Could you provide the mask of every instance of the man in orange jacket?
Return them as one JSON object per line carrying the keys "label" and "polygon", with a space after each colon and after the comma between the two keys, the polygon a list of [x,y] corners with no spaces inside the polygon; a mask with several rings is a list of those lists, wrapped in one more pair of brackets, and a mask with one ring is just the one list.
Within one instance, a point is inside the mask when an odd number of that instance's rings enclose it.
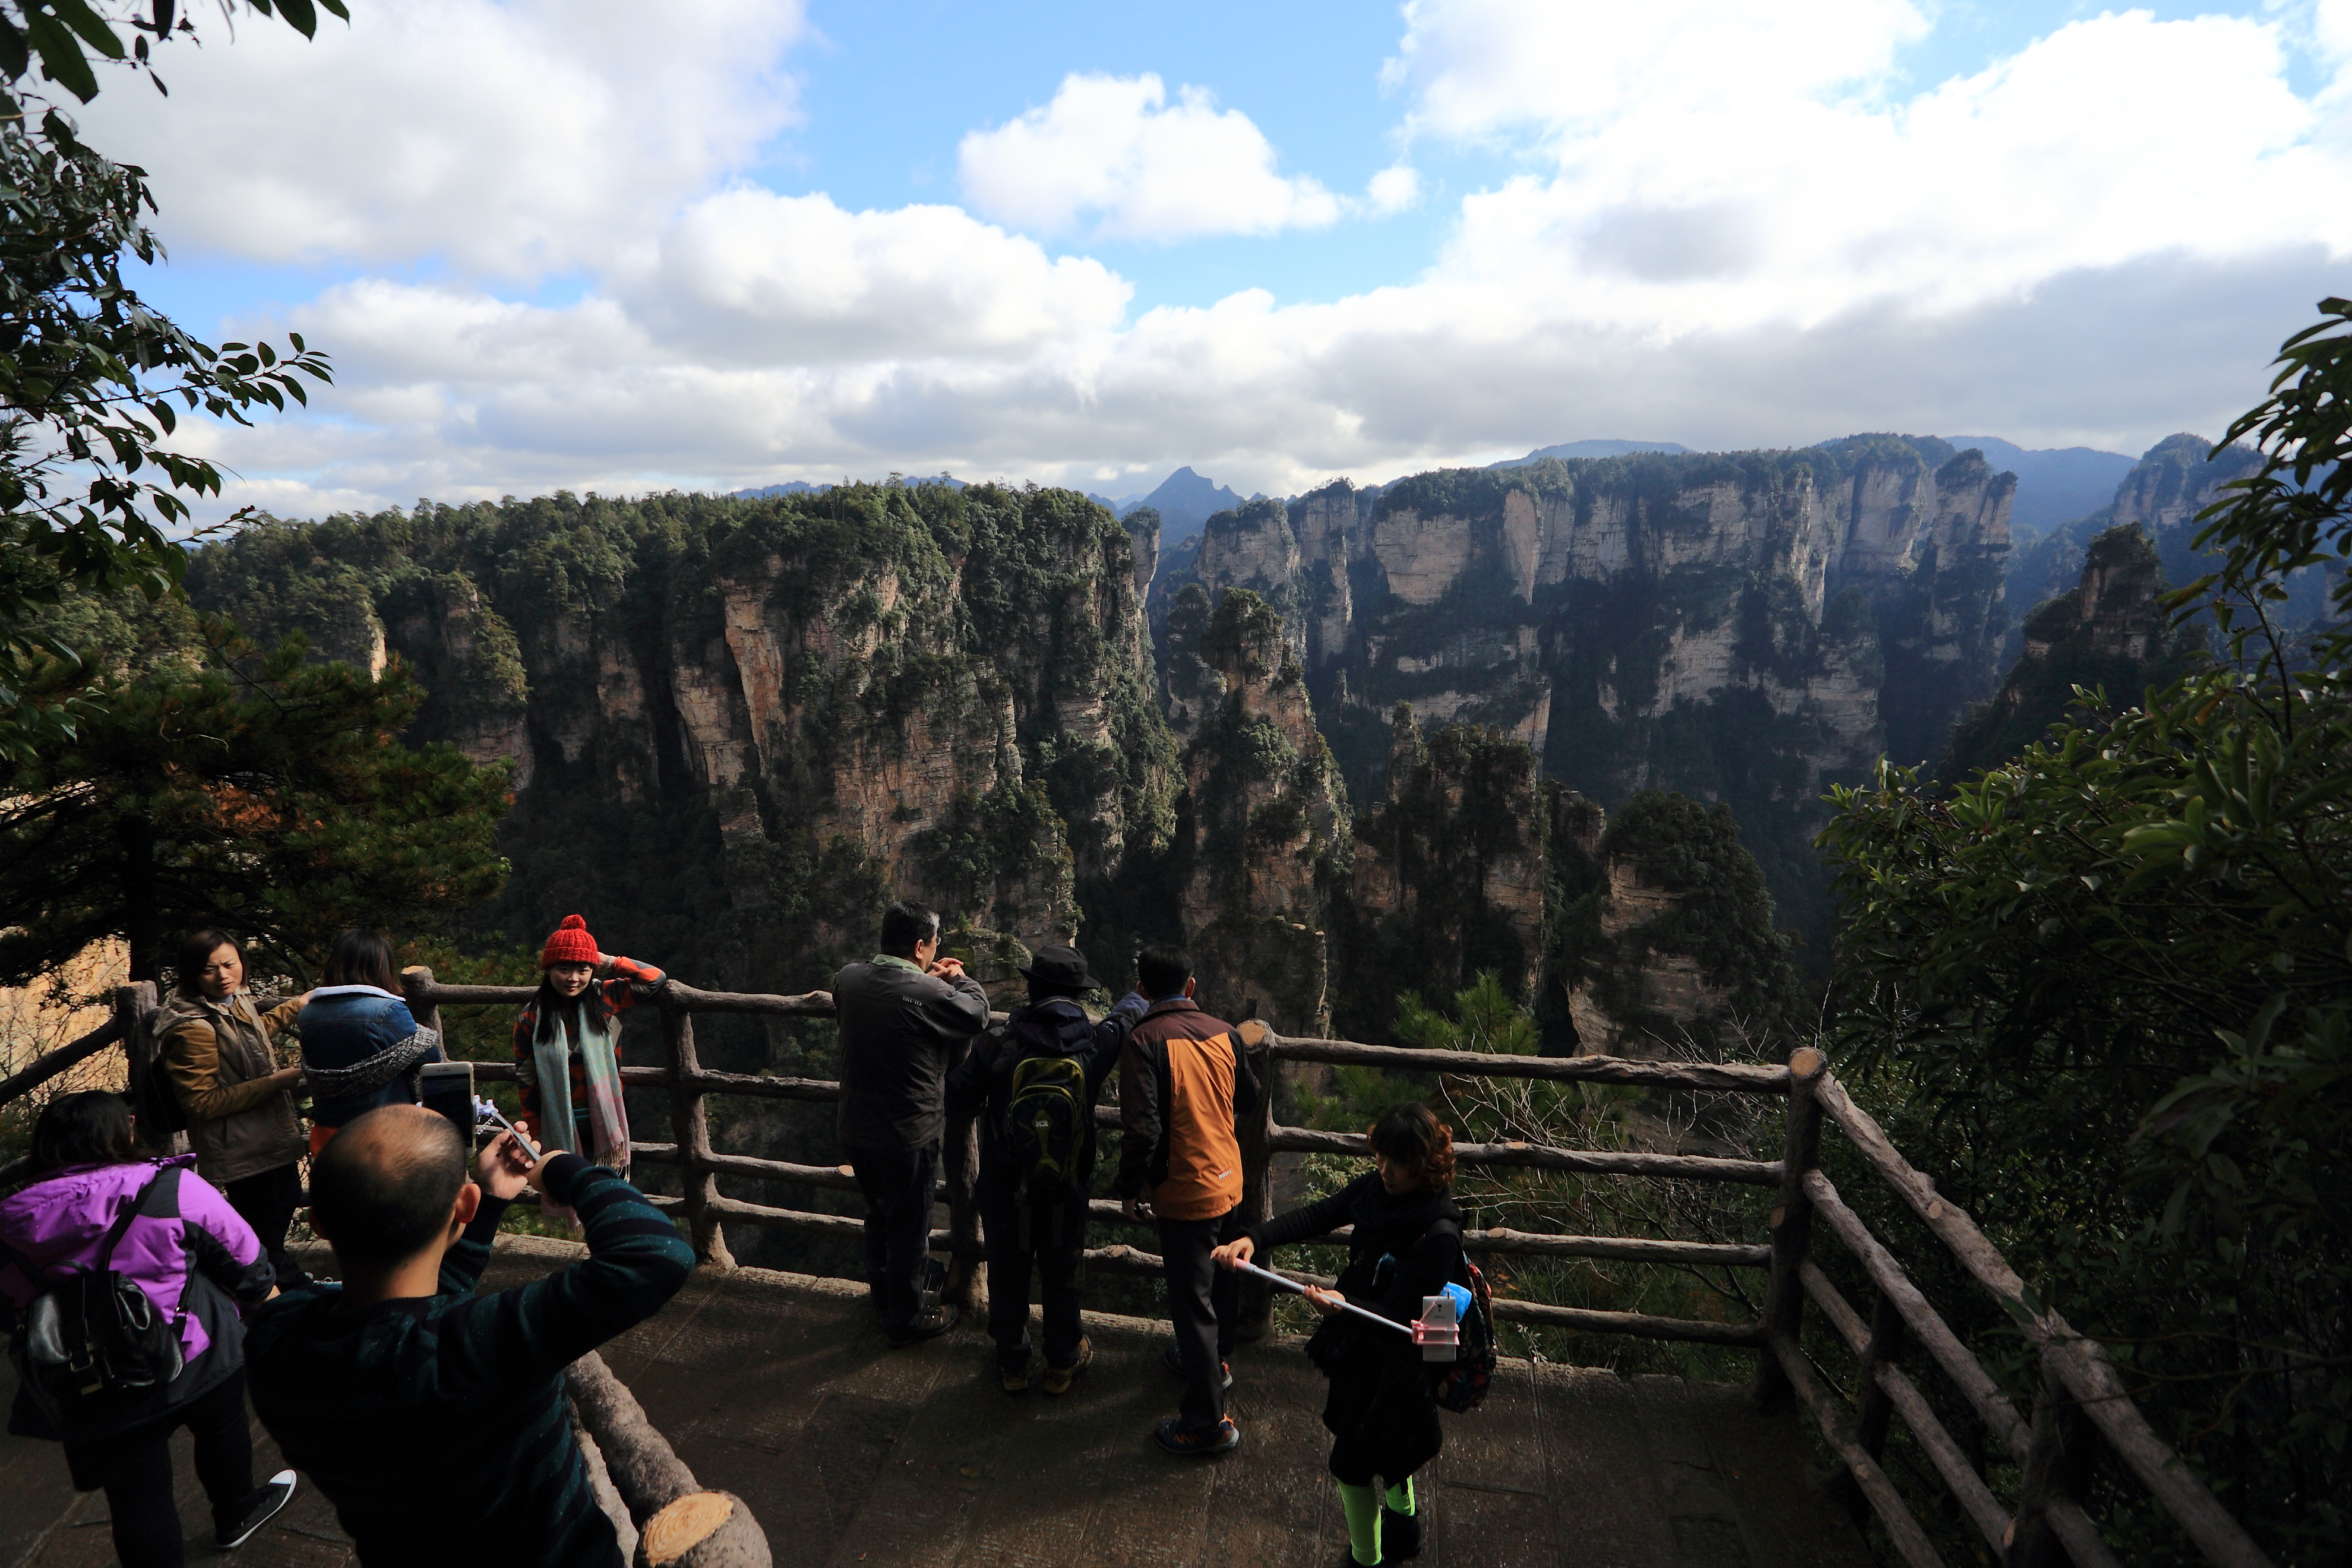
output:
{"label": "man in orange jacket", "polygon": [[1223,1409],[1237,1312],[1238,1274],[1213,1267],[1213,1248],[1241,1235],[1242,1164],[1238,1135],[1239,1116],[1255,1110],[1259,1089],[1234,1028],[1196,1007],[1191,958],[1178,947],[1154,944],[1139,954],[1138,989],[1152,1005],[1127,1037],[1121,1059],[1122,1161],[1115,1187],[1129,1217],[1157,1219],[1176,1343],[1166,1359],[1186,1384],[1178,1416],[1160,1422],[1154,1436],[1163,1448],[1181,1456],[1210,1456],[1239,1447],[1239,1431]]}

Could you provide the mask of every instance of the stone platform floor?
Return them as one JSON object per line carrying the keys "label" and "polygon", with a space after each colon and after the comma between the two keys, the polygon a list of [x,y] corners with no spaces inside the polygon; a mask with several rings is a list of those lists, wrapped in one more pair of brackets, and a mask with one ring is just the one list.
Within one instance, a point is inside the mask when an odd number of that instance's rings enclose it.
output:
{"label": "stone platform floor", "polygon": [[[872,1322],[859,1285],[749,1269],[700,1273],[662,1313],[604,1351],[702,1484],[736,1492],[755,1511],[779,1565],[1088,1568],[1329,1568],[1344,1556],[1345,1527],[1323,1460],[1322,1383],[1292,1340],[1240,1347],[1232,1401],[1244,1447],[1216,1460],[1178,1460],[1157,1450],[1149,1431],[1173,1406],[1177,1385],[1160,1364],[1165,1326],[1089,1313],[1097,1360],[1067,1396],[1006,1395],[995,1385],[985,1336],[971,1329],[894,1353]],[[1759,1417],[1737,1388],[1506,1360],[1482,1408],[1447,1421],[1447,1448],[1419,1483],[1427,1536],[1420,1563],[1442,1568],[1860,1568],[1871,1560],[1853,1525],[1821,1496],[1795,1416]],[[54,1445],[0,1436],[0,1566],[91,1568],[112,1563],[103,1496],[73,1494]],[[356,1562],[325,1500],[307,1486],[290,1509],[233,1559],[244,1568],[325,1567]],[[575,1254],[562,1244],[509,1237],[485,1284],[510,1286]],[[191,1563],[216,1561],[182,1435],[178,1465]],[[257,1473],[278,1468],[276,1449],[256,1424]],[[0,1398],[13,1397],[13,1375],[0,1367]]]}

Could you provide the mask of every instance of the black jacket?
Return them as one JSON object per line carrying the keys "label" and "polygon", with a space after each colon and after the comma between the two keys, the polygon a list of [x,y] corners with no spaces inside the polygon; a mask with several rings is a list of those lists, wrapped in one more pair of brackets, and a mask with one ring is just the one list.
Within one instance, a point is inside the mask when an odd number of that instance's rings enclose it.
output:
{"label": "black jacket", "polygon": [[[1459,1277],[1463,1256],[1460,1210],[1447,1194],[1424,1190],[1392,1197],[1374,1172],[1316,1203],[1275,1217],[1249,1232],[1261,1254],[1273,1247],[1314,1239],[1347,1224],[1352,1226],[1349,1261],[1337,1286],[1353,1304],[1406,1324],[1421,1315],[1423,1300]],[[1326,1320],[1312,1344],[1330,1381],[1323,1423],[1337,1437],[1350,1438],[1383,1478],[1408,1476],[1436,1455],[1443,1442],[1426,1363],[1409,1338],[1340,1316]]]}
{"label": "black jacket", "polygon": [[[1234,1035],[1234,1027],[1202,1010],[1189,997],[1175,997],[1152,1005],[1128,1037],[1121,1057],[1121,1103],[1123,1133],[1120,1165],[1113,1191],[1124,1200],[1157,1185],[1166,1177],[1169,1165],[1163,1097],[1167,1081],[1165,1046],[1169,1039],[1209,1039],[1220,1034]],[[1236,1121],[1257,1109],[1259,1088],[1240,1038],[1232,1040],[1234,1067],[1234,1105]]]}
{"label": "black jacket", "polygon": [[861,962],[841,969],[832,987],[839,1017],[842,1061],[837,1131],[843,1146],[900,1151],[937,1143],[943,1131],[945,1079],[951,1052],[988,1026],[987,994],[969,975],[949,980],[919,973],[909,965]]}
{"label": "black jacket", "polygon": [[[1013,1068],[1024,1058],[1039,1055],[1068,1056],[1080,1061],[1085,1072],[1086,1101],[1091,1106],[1119,1056],[1122,1044],[1145,1009],[1141,997],[1129,994],[1101,1023],[1089,1023],[1076,1001],[1054,998],[1013,1010],[1002,1028],[989,1029],[948,1078],[947,1107],[958,1116],[986,1110],[981,1118],[980,1185],[984,1195],[1007,1184],[1000,1128],[1010,1099]],[[1097,1146],[1091,1120],[1077,1166],[1081,1184],[1092,1179]]]}

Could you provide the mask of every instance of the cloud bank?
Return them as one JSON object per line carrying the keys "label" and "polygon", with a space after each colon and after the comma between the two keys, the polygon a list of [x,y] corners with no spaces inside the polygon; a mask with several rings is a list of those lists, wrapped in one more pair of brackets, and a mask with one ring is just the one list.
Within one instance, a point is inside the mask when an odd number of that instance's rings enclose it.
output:
{"label": "cloud bank", "polygon": [[[2343,282],[2352,247],[2352,1],[2175,22],[2132,11],[2068,23],[1971,76],[1913,84],[1902,62],[1933,24],[1907,0],[1606,5],[1581,0],[1414,0],[1383,77],[1398,110],[1388,167],[1356,196],[1293,169],[1247,113],[1192,83],[1071,73],[1045,104],[966,134],[957,151],[962,203],[870,209],[752,184],[743,172],[797,110],[785,63],[806,30],[796,9],[715,0],[651,31],[617,4],[420,0],[327,26],[310,48],[275,28],[167,63],[168,104],[112,92],[89,116],[98,142],[153,170],[175,247],[256,262],[328,261],[354,276],[241,327],[299,331],[336,353],[339,385],[317,416],[201,437],[246,477],[237,500],[293,512],[555,488],[718,487],[900,469],[1103,484],[1187,461],[1245,489],[1290,490],[1341,472],[1367,479],[1587,435],[1637,435],[1718,447],[1800,443],[1859,428],[1990,429],[2032,443],[2137,447],[2183,426],[2211,432],[2260,394],[2268,351]],[[1450,215],[1440,248],[1386,286],[1315,304],[1244,289],[1204,307],[1152,306],[1089,248],[1280,233],[1336,246],[1414,203]],[[1489,158],[1496,177],[1436,208],[1418,160]],[[549,276],[583,279],[569,302],[531,302]]]}

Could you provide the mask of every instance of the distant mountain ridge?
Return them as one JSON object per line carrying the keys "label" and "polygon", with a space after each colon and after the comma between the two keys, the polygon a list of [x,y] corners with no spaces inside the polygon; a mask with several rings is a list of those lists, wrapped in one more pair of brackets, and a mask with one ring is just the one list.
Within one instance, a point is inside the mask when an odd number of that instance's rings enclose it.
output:
{"label": "distant mountain ridge", "polygon": [[1694,449],[1675,442],[1651,442],[1610,438],[1600,438],[1567,442],[1533,449],[1525,458],[1500,460],[1487,466],[1491,468],[1517,468],[1549,458],[1570,460],[1608,458],[1651,452],[1672,454],[1687,454]]}

